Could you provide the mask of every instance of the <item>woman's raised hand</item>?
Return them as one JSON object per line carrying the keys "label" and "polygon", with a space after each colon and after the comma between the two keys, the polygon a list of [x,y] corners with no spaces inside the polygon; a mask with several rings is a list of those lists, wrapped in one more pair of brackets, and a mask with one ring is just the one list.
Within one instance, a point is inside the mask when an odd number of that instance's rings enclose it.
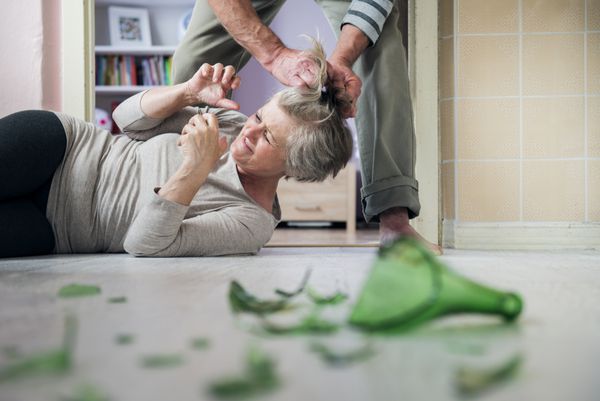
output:
{"label": "woman's raised hand", "polygon": [[240,108],[239,104],[232,100],[226,98],[227,92],[238,88],[240,84],[240,77],[235,74],[235,69],[232,65],[225,66],[220,63],[212,65],[204,63],[191,79],[186,82],[188,94],[192,99],[193,103],[198,104],[200,103],[223,108],[237,110]]}
{"label": "woman's raised hand", "polygon": [[178,140],[178,144],[183,155],[183,164],[189,167],[194,172],[207,174],[213,169],[216,162],[223,154],[227,147],[227,142],[225,137],[219,137],[218,124],[218,120],[213,113],[195,114],[184,127]]}

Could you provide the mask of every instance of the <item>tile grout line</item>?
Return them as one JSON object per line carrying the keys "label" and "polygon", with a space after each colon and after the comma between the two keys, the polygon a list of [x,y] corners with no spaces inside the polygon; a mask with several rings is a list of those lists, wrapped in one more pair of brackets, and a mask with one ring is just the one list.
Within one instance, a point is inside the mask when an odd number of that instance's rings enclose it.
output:
{"label": "tile grout line", "polygon": [[587,72],[588,55],[587,51],[588,47],[588,0],[584,0],[584,47],[583,51],[584,75],[584,147],[584,221],[589,223],[589,189],[588,187],[589,183],[588,166],[589,168],[588,157],[589,156],[588,143],[589,130],[588,123],[588,83],[587,79],[588,71]]}
{"label": "tile grout line", "polygon": [[[467,100],[498,100],[513,99],[517,99],[521,97],[524,99],[550,99],[573,98],[583,98],[586,94],[550,94],[548,95],[525,95],[521,96],[517,95],[497,96],[467,96],[447,98],[443,98],[439,101],[454,100],[452,99]],[[600,94],[589,94],[588,97],[600,97]]]}
{"label": "tile grout line", "polygon": [[454,100],[453,107],[453,112],[454,118],[453,122],[454,128],[454,206],[454,222],[458,221],[459,215],[459,190],[458,179],[459,177],[458,170],[458,102],[457,98],[458,92],[459,56],[459,43],[458,39],[459,19],[459,14],[460,0],[455,0],[453,6],[453,57],[454,66],[453,73],[454,88],[453,93]]}
{"label": "tile grout line", "polygon": [[[446,160],[441,162],[445,164],[457,161],[462,163],[483,162],[518,162],[521,160],[525,161],[538,162],[563,161],[585,161],[586,157],[557,158],[549,157],[544,157],[542,158],[524,158],[522,159],[518,158],[508,159],[504,158],[490,159],[464,159]],[[596,160],[600,161],[600,157],[587,157],[588,160]]]}
{"label": "tile grout line", "polygon": [[518,95],[519,101],[519,221],[523,223],[524,217],[524,199],[523,170],[524,166],[523,159],[523,70],[523,35],[522,6],[522,0],[519,0],[517,13],[518,23],[518,31],[519,55],[518,59],[519,65],[519,97]]}

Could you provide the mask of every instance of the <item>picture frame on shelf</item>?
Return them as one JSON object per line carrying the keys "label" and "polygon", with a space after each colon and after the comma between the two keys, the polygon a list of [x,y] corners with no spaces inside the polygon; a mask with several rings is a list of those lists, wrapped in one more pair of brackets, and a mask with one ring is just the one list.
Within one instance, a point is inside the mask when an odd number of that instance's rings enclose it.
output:
{"label": "picture frame on shelf", "polygon": [[110,41],[112,46],[137,47],[148,47],[152,45],[148,10],[144,8],[109,6],[108,11]]}

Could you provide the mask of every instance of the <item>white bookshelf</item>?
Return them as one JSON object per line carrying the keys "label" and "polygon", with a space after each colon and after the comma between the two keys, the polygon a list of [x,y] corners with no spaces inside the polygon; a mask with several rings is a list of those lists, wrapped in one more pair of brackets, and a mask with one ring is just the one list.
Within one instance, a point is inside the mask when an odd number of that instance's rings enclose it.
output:
{"label": "white bookshelf", "polygon": [[[95,7],[95,54],[99,56],[105,55],[126,56],[169,56],[173,55],[177,47],[179,40],[178,30],[180,21],[183,15],[194,7],[195,0],[95,0]],[[136,47],[114,46],[110,45],[108,17],[108,7],[112,6],[144,8],[148,10],[150,26],[152,45],[145,47]],[[150,86],[130,86],[122,85],[100,86],[95,87],[95,101],[96,107],[103,109],[110,113],[113,104],[121,101],[135,93],[151,88]]]}
{"label": "white bookshelf", "polygon": [[95,46],[95,54],[98,55],[165,55],[171,55],[176,51],[176,46],[164,45],[156,45],[148,47],[126,47],[120,46],[100,45]]}

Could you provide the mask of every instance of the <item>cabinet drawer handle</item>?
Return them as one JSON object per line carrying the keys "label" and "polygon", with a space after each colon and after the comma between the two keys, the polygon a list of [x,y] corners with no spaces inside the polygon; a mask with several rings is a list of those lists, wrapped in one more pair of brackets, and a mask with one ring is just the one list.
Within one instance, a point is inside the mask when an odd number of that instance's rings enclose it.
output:
{"label": "cabinet drawer handle", "polygon": [[309,207],[295,206],[295,208],[296,210],[302,212],[318,212],[322,211],[321,207],[317,205],[318,206],[307,206]]}

